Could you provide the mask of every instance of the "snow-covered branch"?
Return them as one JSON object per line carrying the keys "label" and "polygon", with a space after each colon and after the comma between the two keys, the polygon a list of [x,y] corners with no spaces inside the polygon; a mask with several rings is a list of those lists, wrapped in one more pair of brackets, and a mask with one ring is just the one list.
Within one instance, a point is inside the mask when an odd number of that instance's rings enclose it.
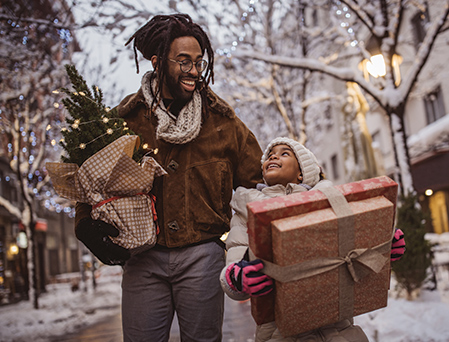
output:
{"label": "snow-covered branch", "polygon": [[20,89],[16,89],[3,92],[0,95],[0,102],[6,102],[10,100],[19,98],[20,95],[24,96],[28,95],[29,91],[30,91],[31,87],[29,83],[23,83]]}
{"label": "snow-covered branch", "polygon": [[428,29],[425,37],[418,50],[413,64],[404,78],[400,88],[403,88],[402,93],[405,99],[408,97],[412,88],[416,82],[421,71],[430,55],[433,46],[439,34],[441,29],[446,23],[449,12],[449,1],[447,1],[444,9],[442,9],[441,15],[435,20],[433,22]]}
{"label": "snow-covered branch", "polygon": [[73,29],[73,26],[62,24],[58,22],[55,22],[50,20],[27,17],[16,17],[12,15],[8,15],[2,14],[0,12],[0,20],[15,20],[19,22],[22,22],[32,24],[36,24],[43,25],[54,28],[59,29]]}
{"label": "snow-covered branch", "polygon": [[333,99],[339,99],[341,96],[329,94],[325,95],[319,96],[315,96],[307,99],[304,101],[303,101],[301,105],[303,109],[305,109],[315,104],[319,103]]}
{"label": "snow-covered branch", "polygon": [[[341,2],[347,5],[351,10],[359,19],[364,25],[372,34],[377,36],[378,32],[376,33],[374,19],[373,15],[369,15],[357,2],[358,1],[348,0],[341,0]],[[366,7],[371,7],[375,6],[371,4],[371,5]]]}
{"label": "snow-covered branch", "polygon": [[2,206],[10,213],[15,217],[20,220],[22,213],[17,206],[6,199],[4,197],[0,196],[0,206]]}
{"label": "snow-covered branch", "polygon": [[271,55],[265,55],[259,51],[253,51],[242,48],[234,52],[233,56],[237,58],[249,58],[283,66],[295,68],[306,69],[312,71],[320,72],[331,76],[337,79],[348,82],[356,82],[376,100],[381,106],[386,106],[383,100],[382,91],[378,89],[364,79],[361,73],[356,73],[353,69],[346,67],[337,67],[331,66],[311,58],[299,58]]}

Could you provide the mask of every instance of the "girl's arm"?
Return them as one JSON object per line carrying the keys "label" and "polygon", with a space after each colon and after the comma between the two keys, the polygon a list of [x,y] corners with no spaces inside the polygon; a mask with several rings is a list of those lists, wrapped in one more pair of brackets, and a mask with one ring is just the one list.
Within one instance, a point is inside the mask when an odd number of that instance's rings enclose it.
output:
{"label": "girl's arm", "polygon": [[243,257],[248,247],[247,222],[247,211],[246,207],[247,201],[247,193],[250,190],[239,186],[234,194],[230,203],[231,206],[234,212],[230,222],[230,231],[226,240],[227,253],[226,258],[226,265],[220,275],[220,282],[224,291],[231,299],[238,300],[245,300],[249,298],[249,295],[236,291],[230,286],[226,280],[226,269],[230,264],[239,262]]}

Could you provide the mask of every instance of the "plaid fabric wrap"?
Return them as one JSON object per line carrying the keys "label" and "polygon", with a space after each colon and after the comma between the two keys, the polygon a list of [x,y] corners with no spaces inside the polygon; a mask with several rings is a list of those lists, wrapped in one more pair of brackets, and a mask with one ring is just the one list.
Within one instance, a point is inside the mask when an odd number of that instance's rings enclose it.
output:
{"label": "plaid fabric wrap", "polygon": [[107,146],[88,159],[79,168],[76,164],[56,163],[47,163],[46,166],[55,189],[59,196],[94,206],[90,216],[94,219],[99,219],[114,225],[120,230],[120,235],[112,240],[116,243],[134,252],[138,252],[143,248],[147,249],[155,244],[157,233],[153,218],[152,205],[152,199],[146,195],[152,188],[154,178],[168,173],[151,157],[144,157],[141,166],[132,159],[134,148],[139,142],[139,136],[123,136]]}

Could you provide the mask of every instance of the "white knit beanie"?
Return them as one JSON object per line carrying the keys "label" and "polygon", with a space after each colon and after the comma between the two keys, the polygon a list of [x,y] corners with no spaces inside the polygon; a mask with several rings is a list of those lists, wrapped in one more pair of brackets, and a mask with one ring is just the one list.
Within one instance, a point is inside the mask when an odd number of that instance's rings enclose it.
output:
{"label": "white knit beanie", "polygon": [[271,150],[274,146],[284,144],[288,146],[292,149],[295,154],[300,166],[301,171],[303,178],[302,183],[313,187],[319,182],[321,169],[314,154],[300,143],[296,141],[286,137],[278,137],[271,141],[266,148],[261,160],[262,165],[268,159],[268,155]]}

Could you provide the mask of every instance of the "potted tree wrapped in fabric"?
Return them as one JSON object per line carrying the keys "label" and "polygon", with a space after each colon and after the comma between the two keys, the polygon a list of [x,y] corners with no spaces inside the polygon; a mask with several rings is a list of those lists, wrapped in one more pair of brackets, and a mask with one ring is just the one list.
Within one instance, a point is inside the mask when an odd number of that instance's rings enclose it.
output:
{"label": "potted tree wrapped in fabric", "polygon": [[120,231],[118,237],[110,237],[113,242],[129,250],[134,254],[152,247],[155,243],[158,231],[156,222],[155,199],[150,193],[154,178],[166,174],[165,170],[148,154],[158,152],[141,144],[139,136],[129,130],[124,120],[120,118],[115,110],[111,110],[103,104],[103,95],[99,87],[93,86],[92,91],[73,65],[65,65],[74,90],[64,88],[60,90],[67,95],[62,101],[68,112],[67,127],[62,129],[63,139],[60,143],[67,154],[61,157],[62,162],[48,162],[46,166],[56,192],[62,197],[79,202],[87,203],[92,206],[91,218],[95,220],[101,220],[113,225]]}

